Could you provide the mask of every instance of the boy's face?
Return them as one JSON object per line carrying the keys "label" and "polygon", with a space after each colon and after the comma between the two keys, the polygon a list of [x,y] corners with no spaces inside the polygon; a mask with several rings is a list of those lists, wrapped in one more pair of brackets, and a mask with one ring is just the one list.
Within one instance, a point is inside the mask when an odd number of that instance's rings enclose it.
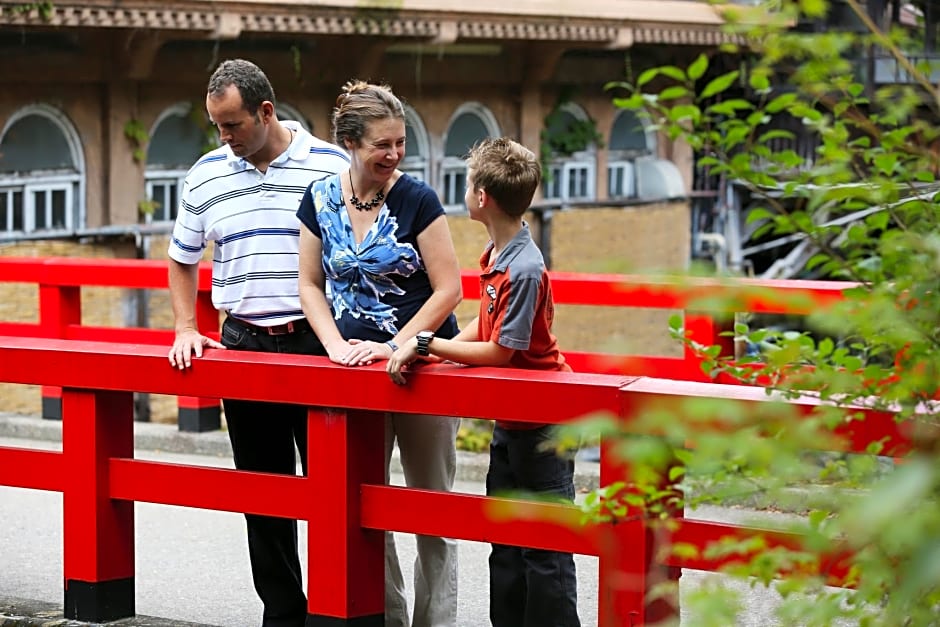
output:
{"label": "boy's face", "polygon": [[465,203],[469,213],[469,217],[474,220],[480,221],[481,217],[480,196],[480,191],[476,189],[472,169],[468,168],[467,172],[466,181]]}

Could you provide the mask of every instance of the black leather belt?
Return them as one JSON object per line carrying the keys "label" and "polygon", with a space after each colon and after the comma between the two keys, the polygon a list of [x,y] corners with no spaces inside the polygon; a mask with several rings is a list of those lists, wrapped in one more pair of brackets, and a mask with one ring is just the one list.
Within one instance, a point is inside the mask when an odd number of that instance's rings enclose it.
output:
{"label": "black leather belt", "polygon": [[270,326],[261,326],[250,323],[229,315],[227,319],[240,326],[254,332],[275,336],[286,335],[301,331],[313,331],[308,321],[304,318],[288,322],[288,323]]}

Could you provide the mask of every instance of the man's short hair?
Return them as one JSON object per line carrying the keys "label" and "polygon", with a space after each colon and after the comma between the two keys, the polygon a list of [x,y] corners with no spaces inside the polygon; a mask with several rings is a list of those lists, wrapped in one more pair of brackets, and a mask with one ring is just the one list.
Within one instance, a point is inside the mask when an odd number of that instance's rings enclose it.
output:
{"label": "man's short hair", "polygon": [[276,105],[274,89],[265,74],[255,63],[242,59],[229,59],[221,63],[210,77],[207,90],[209,95],[213,97],[221,97],[230,85],[235,85],[241,95],[244,107],[250,115],[255,115],[263,102],[269,101]]}

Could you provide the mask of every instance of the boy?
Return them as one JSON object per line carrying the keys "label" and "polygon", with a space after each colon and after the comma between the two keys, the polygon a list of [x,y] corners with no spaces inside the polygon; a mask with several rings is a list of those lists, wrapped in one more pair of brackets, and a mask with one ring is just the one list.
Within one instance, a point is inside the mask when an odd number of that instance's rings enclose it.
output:
{"label": "boy", "polygon": [[[386,368],[394,383],[405,384],[402,368],[420,357],[479,366],[506,366],[543,370],[570,371],[551,331],[553,312],[551,287],[542,256],[523,218],[541,181],[541,169],[535,154],[513,140],[502,138],[485,140],[472,149],[467,159],[468,171],[465,201],[471,218],[484,224],[491,239],[482,256],[480,315],[451,340],[435,337],[431,331],[422,331],[395,351]],[[493,627],[578,627],[575,567],[572,554],[493,544],[490,559],[490,617]],[[550,438],[551,425],[495,421],[486,489],[488,496],[514,490],[561,496],[570,501],[574,498],[573,460],[562,458],[542,445]]]}

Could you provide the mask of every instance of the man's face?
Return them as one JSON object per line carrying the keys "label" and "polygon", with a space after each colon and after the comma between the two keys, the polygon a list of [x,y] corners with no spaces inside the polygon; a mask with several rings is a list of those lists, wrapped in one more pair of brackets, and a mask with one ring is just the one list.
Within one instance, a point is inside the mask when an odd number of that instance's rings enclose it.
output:
{"label": "man's face", "polygon": [[228,145],[237,157],[249,158],[263,148],[267,140],[268,121],[270,116],[265,120],[265,102],[254,115],[249,114],[245,107],[241,96],[236,85],[229,85],[221,96],[207,95],[206,106],[210,119],[218,130],[220,141]]}

